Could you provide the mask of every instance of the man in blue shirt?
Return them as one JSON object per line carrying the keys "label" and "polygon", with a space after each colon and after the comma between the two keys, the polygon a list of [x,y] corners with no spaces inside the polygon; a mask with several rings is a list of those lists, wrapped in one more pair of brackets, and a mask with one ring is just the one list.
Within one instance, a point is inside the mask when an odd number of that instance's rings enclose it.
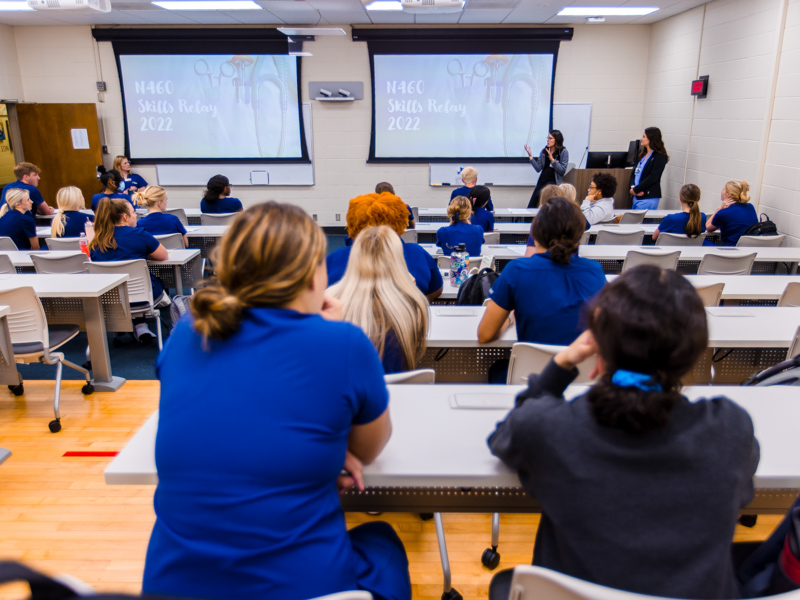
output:
{"label": "man in blue shirt", "polygon": [[55,212],[53,208],[46,203],[43,197],[37,188],[40,180],[40,170],[36,165],[26,162],[18,163],[14,168],[14,173],[17,181],[7,184],[4,188],[0,197],[0,205],[5,202],[5,197],[8,190],[17,188],[27,190],[34,206],[33,212],[45,215],[53,214]]}
{"label": "man in blue shirt", "polygon": [[[451,200],[459,196],[469,197],[469,193],[472,188],[476,186],[478,174],[476,169],[474,167],[468,166],[461,171],[461,178],[464,185],[452,191],[450,199]],[[485,207],[488,210],[494,212],[494,207],[490,196],[488,202]]]}

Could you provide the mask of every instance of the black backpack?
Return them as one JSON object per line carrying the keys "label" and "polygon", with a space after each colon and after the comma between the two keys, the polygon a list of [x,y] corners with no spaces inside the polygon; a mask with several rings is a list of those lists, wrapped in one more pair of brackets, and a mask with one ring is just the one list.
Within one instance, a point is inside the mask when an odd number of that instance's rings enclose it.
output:
{"label": "black backpack", "polygon": [[778,235],[778,230],[776,224],[769,219],[768,215],[761,213],[761,217],[759,221],[748,228],[743,235],[750,236],[761,236]]}
{"label": "black backpack", "polygon": [[485,299],[489,297],[489,292],[492,286],[500,275],[491,268],[483,268],[477,273],[469,277],[460,287],[457,296],[456,305],[482,305]]}

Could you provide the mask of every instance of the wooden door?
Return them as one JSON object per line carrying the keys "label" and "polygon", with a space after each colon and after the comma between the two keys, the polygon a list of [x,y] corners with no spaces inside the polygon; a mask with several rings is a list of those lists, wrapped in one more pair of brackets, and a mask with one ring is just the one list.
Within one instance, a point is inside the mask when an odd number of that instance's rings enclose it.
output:
{"label": "wooden door", "polygon": [[[16,106],[25,162],[36,164],[41,170],[40,190],[45,200],[52,206],[56,207],[56,193],[61,187],[72,185],[79,187],[83,193],[88,208],[91,204],[91,196],[101,191],[95,168],[103,163],[97,113],[95,104],[27,104],[21,103]],[[72,129],[85,129],[88,135],[89,149],[74,149]]]}

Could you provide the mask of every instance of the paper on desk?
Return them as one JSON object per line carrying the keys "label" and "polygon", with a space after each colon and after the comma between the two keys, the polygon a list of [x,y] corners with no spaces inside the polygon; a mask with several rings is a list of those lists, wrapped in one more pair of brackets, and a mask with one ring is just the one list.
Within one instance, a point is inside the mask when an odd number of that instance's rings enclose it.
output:
{"label": "paper on desk", "polygon": [[519,214],[524,215],[528,214],[530,209],[518,208],[508,208],[507,210],[512,214]]}
{"label": "paper on desk", "polygon": [[706,308],[707,313],[713,316],[720,317],[753,317],[756,315],[751,311],[744,309],[739,309],[739,310],[727,308],[712,308]]}
{"label": "paper on desk", "polygon": [[198,230],[198,228],[194,227],[195,228],[189,227],[187,227],[186,230],[188,232],[193,232]]}
{"label": "paper on desk", "polygon": [[440,309],[436,311],[436,315],[445,317],[450,316],[474,316],[477,314],[475,309],[465,308],[458,308],[446,310]]}
{"label": "paper on desk", "polygon": [[450,406],[454,409],[470,409],[493,410],[511,410],[514,406],[514,394],[508,393],[504,394],[500,393],[487,394],[483,393],[458,393],[450,396]]}

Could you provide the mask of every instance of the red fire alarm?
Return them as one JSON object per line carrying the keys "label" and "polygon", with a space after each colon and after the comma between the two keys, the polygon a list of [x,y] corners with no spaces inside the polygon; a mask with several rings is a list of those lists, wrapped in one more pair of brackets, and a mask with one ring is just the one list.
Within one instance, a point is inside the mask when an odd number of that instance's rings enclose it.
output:
{"label": "red fire alarm", "polygon": [[708,84],[709,76],[702,76],[697,80],[692,81],[691,95],[700,98],[707,98]]}

